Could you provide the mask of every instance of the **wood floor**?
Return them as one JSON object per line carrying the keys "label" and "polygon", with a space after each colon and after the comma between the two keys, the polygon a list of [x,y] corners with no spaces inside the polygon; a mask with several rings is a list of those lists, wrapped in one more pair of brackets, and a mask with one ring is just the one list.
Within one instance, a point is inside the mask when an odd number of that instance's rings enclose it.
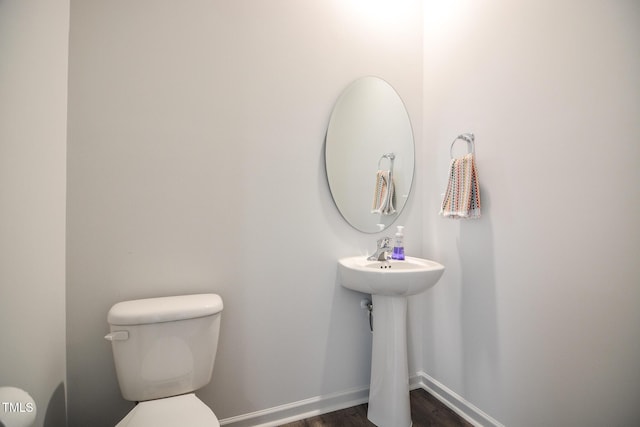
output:
{"label": "wood floor", "polygon": [[[471,427],[472,425],[463,419],[454,412],[424,390],[420,389],[412,390],[410,395],[411,403],[411,414],[414,427]],[[357,406],[282,425],[279,427],[375,427],[375,425],[367,420],[367,404],[362,404]]]}

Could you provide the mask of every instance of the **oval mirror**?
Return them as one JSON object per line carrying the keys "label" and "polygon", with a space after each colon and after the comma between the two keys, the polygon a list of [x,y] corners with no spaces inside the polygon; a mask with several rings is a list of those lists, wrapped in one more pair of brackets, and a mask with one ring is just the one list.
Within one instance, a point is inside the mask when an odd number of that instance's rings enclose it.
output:
{"label": "oval mirror", "polygon": [[342,93],[335,104],[328,126],[325,148],[325,164],[330,190],[337,208],[348,223],[362,232],[371,233],[382,231],[391,225],[400,214],[409,196],[414,170],[414,140],[409,116],[399,95],[386,81],[376,77],[363,77],[350,84]]}

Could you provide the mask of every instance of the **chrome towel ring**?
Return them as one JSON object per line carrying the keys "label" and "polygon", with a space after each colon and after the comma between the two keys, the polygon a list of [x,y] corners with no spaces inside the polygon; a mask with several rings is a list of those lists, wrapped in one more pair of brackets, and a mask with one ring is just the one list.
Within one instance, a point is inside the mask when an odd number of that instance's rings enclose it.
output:
{"label": "chrome towel ring", "polygon": [[390,164],[389,166],[389,170],[393,172],[393,166],[395,158],[395,155],[392,151],[391,153],[387,153],[381,156],[378,162],[378,170],[382,169],[381,168],[381,164],[384,159],[389,159]]}
{"label": "chrome towel ring", "polygon": [[450,156],[453,160],[453,147],[458,140],[463,140],[467,142],[468,146],[468,153],[473,154],[475,154],[475,138],[473,133],[463,133],[455,138],[451,144],[450,149]]}

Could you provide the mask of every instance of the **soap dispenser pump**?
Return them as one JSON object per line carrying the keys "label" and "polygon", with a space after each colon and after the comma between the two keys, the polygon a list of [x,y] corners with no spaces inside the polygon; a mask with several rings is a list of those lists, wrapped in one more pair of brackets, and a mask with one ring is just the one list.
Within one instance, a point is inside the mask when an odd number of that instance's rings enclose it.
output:
{"label": "soap dispenser pump", "polygon": [[392,259],[397,260],[405,260],[404,247],[404,236],[403,232],[404,226],[397,226],[397,231],[395,235],[395,239],[394,244],[392,255]]}

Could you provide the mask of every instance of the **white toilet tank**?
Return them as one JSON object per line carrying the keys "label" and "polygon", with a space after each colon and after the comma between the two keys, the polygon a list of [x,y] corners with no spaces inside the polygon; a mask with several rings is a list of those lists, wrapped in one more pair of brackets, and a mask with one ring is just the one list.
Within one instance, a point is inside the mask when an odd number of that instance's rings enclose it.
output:
{"label": "white toilet tank", "polygon": [[115,304],[108,313],[108,321],[111,333],[104,337],[111,341],[118,380],[123,397],[131,401],[143,401],[173,396],[194,391],[208,384],[211,378],[217,347],[223,303],[221,297],[216,294],[197,294],[126,301]]}

